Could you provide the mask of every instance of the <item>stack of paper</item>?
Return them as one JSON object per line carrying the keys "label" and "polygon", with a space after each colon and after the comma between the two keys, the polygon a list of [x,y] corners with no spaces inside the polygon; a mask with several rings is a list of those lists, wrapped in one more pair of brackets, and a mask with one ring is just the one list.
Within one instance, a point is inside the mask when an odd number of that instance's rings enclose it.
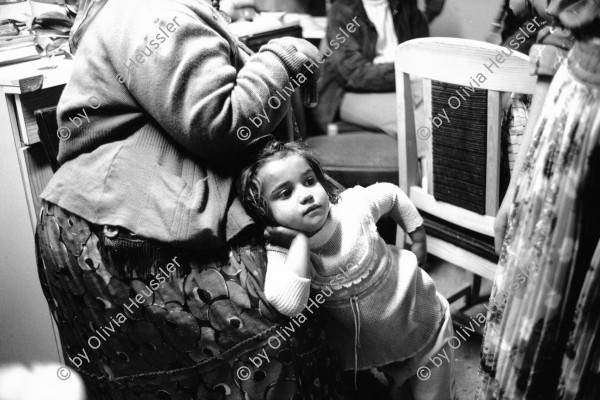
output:
{"label": "stack of paper", "polygon": [[16,36],[0,36],[0,66],[6,65],[14,63],[32,60],[40,58],[40,55],[36,49],[35,42],[35,35],[27,32],[20,32],[22,33]]}

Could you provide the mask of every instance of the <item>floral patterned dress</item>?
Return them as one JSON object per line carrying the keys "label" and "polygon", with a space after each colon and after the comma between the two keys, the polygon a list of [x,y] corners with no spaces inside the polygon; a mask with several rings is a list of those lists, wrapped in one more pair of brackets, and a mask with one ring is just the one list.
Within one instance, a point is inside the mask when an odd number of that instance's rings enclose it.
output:
{"label": "floral patterned dress", "polygon": [[533,68],[539,74],[557,71],[549,90],[541,115],[536,123],[531,144],[517,182],[507,230],[492,291],[484,340],[476,399],[595,399],[600,398],[600,250],[600,93],[600,39],[589,32],[599,29],[600,5],[592,1],[582,1],[569,5],[562,1],[553,1],[548,9],[561,17],[562,23],[574,29],[579,22],[574,48],[568,53],[559,45],[572,42],[574,37],[557,37],[561,32],[555,29],[542,31],[530,54]]}

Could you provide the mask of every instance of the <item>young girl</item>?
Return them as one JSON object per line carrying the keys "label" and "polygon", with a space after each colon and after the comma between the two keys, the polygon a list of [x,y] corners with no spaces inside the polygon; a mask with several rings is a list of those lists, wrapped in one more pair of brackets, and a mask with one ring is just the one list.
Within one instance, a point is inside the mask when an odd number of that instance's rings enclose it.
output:
{"label": "young girl", "polygon": [[[298,143],[283,143],[275,141],[267,145],[255,162],[243,171],[238,183],[238,193],[248,213],[257,221],[266,226],[268,262],[265,285],[266,298],[283,314],[295,317],[307,304],[311,287],[322,294],[319,300],[327,314],[332,345],[340,355],[342,366],[346,371],[378,367],[390,381],[394,399],[401,398],[409,385],[415,399],[453,399],[452,350],[446,343],[453,334],[448,303],[436,291],[433,281],[418,265],[425,262],[426,248],[423,222],[415,207],[397,186],[387,183],[379,183],[366,188],[356,187],[345,191],[338,196],[332,184],[326,180],[319,162],[306,146]],[[376,221],[384,215],[389,215],[408,232],[413,242],[413,253],[385,243],[376,230]]]}

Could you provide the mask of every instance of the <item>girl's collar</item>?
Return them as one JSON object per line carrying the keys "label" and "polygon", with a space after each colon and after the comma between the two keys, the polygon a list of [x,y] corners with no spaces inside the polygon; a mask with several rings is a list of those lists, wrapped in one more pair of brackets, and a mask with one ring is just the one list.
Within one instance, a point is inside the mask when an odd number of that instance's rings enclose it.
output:
{"label": "girl's collar", "polygon": [[333,206],[330,202],[329,212],[324,225],[320,230],[309,238],[309,244],[311,249],[318,248],[323,246],[329,241],[336,231],[339,225],[339,221],[333,211]]}

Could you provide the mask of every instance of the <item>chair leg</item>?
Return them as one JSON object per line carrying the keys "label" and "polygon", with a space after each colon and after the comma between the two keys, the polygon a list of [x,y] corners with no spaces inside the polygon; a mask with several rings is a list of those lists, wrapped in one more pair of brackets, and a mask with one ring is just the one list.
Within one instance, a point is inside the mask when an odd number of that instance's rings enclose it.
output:
{"label": "chair leg", "polygon": [[478,302],[481,286],[481,276],[477,275],[478,274],[473,274],[473,281],[470,296],[467,296],[467,304],[469,307],[472,306]]}
{"label": "chair leg", "polygon": [[473,283],[468,287],[468,289],[465,294],[465,306],[462,308],[466,309],[470,308],[473,303],[474,299],[472,296],[473,292],[473,285],[476,278],[475,274],[474,274],[470,272],[466,272],[466,278],[471,278],[473,279],[464,279],[467,280],[465,281],[472,280]]}

